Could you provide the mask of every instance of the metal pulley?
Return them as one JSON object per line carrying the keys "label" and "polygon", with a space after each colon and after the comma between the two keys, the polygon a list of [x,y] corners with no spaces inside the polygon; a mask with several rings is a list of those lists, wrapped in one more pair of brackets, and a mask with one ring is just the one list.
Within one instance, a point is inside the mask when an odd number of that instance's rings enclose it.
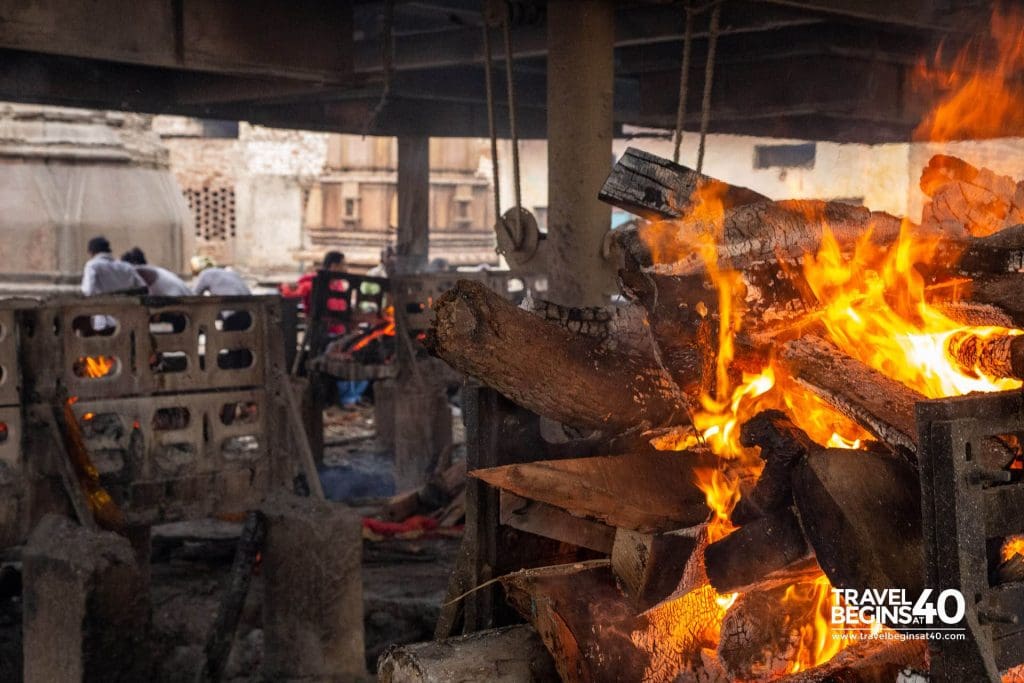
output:
{"label": "metal pulley", "polygon": [[495,229],[497,240],[497,252],[503,254],[512,266],[523,266],[530,262],[536,254],[541,237],[536,219],[528,210],[520,207],[512,207],[496,220]]}

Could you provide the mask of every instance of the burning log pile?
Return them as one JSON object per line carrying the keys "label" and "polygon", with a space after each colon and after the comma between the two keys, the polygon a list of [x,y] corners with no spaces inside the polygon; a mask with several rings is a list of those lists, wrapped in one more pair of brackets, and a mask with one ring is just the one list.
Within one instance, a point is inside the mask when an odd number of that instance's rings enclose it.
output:
{"label": "burning log pile", "polygon": [[[615,235],[623,260],[619,283],[630,304],[615,320],[636,322],[597,336],[577,333],[558,322],[584,315],[543,316],[517,308],[476,284],[464,280],[435,303],[437,319],[426,343],[435,355],[543,416],[623,444],[624,434],[648,447],[623,455],[509,465],[470,473],[514,497],[562,510],[587,526],[588,547],[609,555],[608,563],[549,567],[503,578],[510,602],[536,627],[564,680],[876,680],[881,671],[926,667],[924,646],[907,641],[842,639],[829,621],[832,588],[902,588],[914,596],[923,588],[924,562],[915,405],[921,400],[1019,388],[1024,377],[1024,274],[1024,184],[950,157],[936,156],[924,170],[920,185],[928,198],[920,224],[860,207],[815,200],[775,201],[631,148],[613,169],[600,197],[645,219]],[[998,437],[976,446],[977,461],[990,482],[1009,481],[1021,467],[1019,439]],[[1019,563],[1010,552],[996,576],[1020,577]]]}

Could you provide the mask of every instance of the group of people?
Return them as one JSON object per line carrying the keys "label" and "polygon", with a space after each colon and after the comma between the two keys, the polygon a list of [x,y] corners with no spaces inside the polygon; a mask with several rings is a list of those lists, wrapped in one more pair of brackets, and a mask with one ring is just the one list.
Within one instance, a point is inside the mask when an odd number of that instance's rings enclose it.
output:
{"label": "group of people", "polygon": [[115,259],[109,242],[105,237],[99,236],[89,240],[87,247],[89,258],[84,267],[81,289],[84,295],[91,296],[104,294],[140,292],[155,296],[186,296],[210,294],[219,296],[250,295],[251,291],[242,278],[230,269],[217,267],[211,259],[204,257],[194,257],[191,262],[192,274],[197,277],[191,288],[173,272],[165,268],[149,264],[143,251],[138,247],[133,247],[122,255],[120,259]]}

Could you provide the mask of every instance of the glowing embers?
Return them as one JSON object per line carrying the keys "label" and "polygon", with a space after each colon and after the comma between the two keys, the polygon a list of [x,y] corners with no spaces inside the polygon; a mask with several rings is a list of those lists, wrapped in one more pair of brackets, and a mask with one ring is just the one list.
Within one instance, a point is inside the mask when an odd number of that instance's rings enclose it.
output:
{"label": "glowing embers", "polygon": [[119,362],[117,358],[110,356],[104,356],[84,356],[78,357],[72,365],[72,369],[75,376],[80,378],[97,379],[112,377],[117,374],[119,367]]}

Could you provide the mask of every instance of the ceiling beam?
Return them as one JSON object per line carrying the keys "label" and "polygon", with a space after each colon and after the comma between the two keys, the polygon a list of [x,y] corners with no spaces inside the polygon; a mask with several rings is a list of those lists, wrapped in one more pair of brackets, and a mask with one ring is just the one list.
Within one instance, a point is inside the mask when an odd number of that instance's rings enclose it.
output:
{"label": "ceiling beam", "polygon": [[149,66],[262,77],[282,77],[344,84],[351,78],[352,13],[350,4],[333,0],[246,0],[109,0],[85,2],[78,0],[32,0],[31,2],[0,2],[0,48],[23,50],[47,54]]}

